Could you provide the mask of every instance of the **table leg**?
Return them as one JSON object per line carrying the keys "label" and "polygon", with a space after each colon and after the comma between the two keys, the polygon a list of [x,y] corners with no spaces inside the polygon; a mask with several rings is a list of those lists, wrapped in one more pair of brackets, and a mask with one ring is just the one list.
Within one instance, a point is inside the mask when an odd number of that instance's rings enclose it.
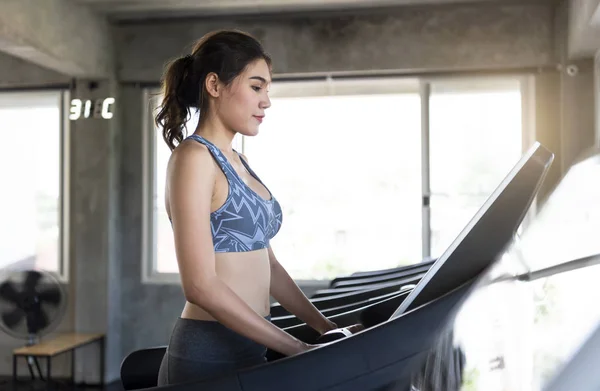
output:
{"label": "table leg", "polygon": [[35,377],[32,366],[31,361],[32,361],[32,357],[30,356],[26,356],[26,359],[27,363],[31,378],[32,381],[33,379],[34,381]]}
{"label": "table leg", "polygon": [[51,377],[51,358],[52,357],[48,356],[46,358],[46,367],[47,365],[46,372],[46,379],[47,389],[51,389],[52,378]]}
{"label": "table leg", "polygon": [[100,386],[104,387],[105,367],[105,339],[103,336],[100,340],[100,351],[101,349],[100,356]]}
{"label": "table leg", "polygon": [[37,357],[33,357],[33,360],[37,369],[39,376],[42,381],[44,381],[44,377],[41,371],[41,369]]}
{"label": "table leg", "polygon": [[16,383],[17,379],[17,356],[13,354],[13,383]]}
{"label": "table leg", "polygon": [[74,387],[75,383],[75,350],[77,349],[72,349],[71,352],[71,374],[72,384]]}

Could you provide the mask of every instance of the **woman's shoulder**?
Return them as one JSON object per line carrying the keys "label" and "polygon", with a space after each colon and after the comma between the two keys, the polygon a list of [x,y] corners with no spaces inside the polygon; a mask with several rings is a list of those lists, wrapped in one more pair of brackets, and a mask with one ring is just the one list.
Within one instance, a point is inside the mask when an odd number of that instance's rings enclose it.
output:
{"label": "woman's shoulder", "polygon": [[206,145],[185,138],[172,152],[168,164],[168,170],[171,172],[192,171],[205,173],[214,171],[214,164],[212,154]]}

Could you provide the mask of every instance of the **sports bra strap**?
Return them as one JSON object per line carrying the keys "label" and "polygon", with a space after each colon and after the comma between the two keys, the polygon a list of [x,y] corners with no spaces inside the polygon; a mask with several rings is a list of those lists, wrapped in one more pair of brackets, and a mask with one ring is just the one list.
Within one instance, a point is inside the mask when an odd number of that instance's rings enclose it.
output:
{"label": "sports bra strap", "polygon": [[229,171],[233,169],[225,157],[217,147],[213,144],[207,140],[195,134],[193,134],[188,137],[206,146],[219,166],[227,176],[229,173]]}

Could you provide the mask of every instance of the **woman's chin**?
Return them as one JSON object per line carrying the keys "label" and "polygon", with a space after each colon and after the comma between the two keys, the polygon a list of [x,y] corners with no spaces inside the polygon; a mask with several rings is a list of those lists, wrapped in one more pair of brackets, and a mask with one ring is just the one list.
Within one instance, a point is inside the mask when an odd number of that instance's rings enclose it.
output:
{"label": "woman's chin", "polygon": [[246,129],[243,131],[242,131],[237,132],[241,134],[244,136],[252,137],[258,135],[259,131],[259,128],[257,127],[253,129]]}

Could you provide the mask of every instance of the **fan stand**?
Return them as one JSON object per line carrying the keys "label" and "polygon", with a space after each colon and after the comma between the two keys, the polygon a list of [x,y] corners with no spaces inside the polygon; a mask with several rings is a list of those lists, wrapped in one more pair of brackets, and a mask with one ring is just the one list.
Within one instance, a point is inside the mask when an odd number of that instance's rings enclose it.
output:
{"label": "fan stand", "polygon": [[[32,381],[36,378],[33,369],[34,364],[37,369],[40,380],[44,381],[44,377],[43,377],[39,363],[37,357],[31,356],[26,356],[26,360],[31,377]],[[39,337],[34,334],[29,334],[28,341],[25,346],[31,346],[37,344],[39,341]]]}

